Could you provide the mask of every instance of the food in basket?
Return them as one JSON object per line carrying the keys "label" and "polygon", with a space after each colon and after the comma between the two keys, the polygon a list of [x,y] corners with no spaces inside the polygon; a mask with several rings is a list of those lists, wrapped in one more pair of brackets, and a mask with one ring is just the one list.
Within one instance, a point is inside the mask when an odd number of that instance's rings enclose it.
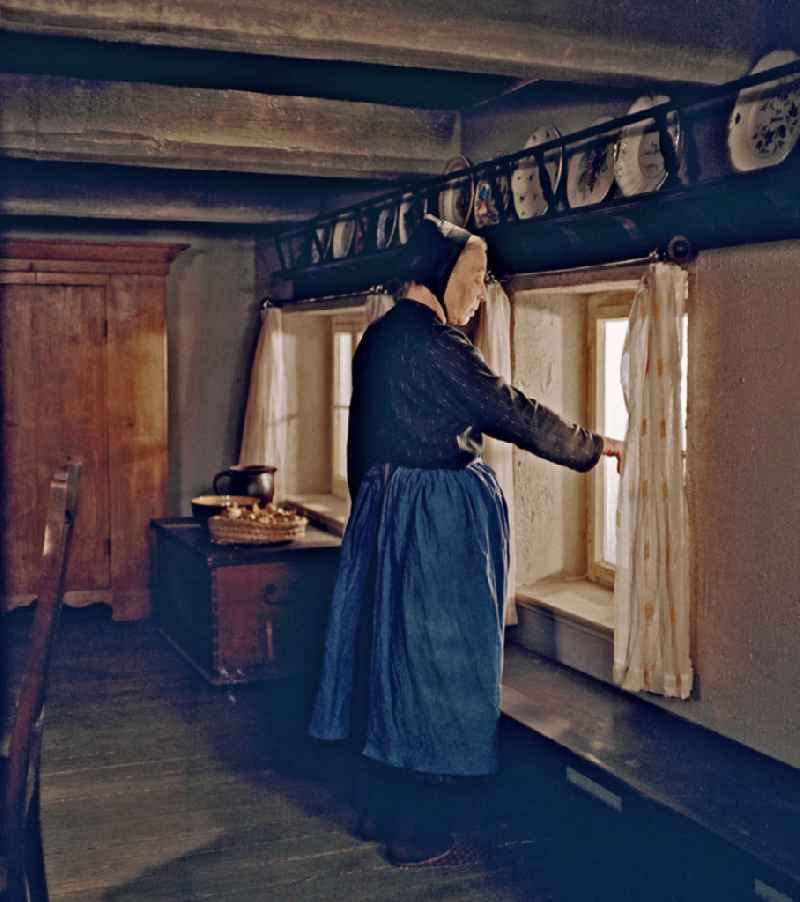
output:
{"label": "food in basket", "polygon": [[271,502],[263,506],[256,502],[251,506],[244,506],[234,503],[219,515],[210,519],[209,524],[212,540],[219,544],[266,544],[291,540],[300,537],[304,534],[308,520],[293,510],[281,508]]}
{"label": "food in basket", "polygon": [[304,519],[293,510],[281,508],[270,502],[262,508],[256,501],[251,507],[244,507],[234,503],[227,508],[222,514],[222,518],[235,520],[239,519],[253,521],[267,524],[271,526],[283,526],[292,525]]}

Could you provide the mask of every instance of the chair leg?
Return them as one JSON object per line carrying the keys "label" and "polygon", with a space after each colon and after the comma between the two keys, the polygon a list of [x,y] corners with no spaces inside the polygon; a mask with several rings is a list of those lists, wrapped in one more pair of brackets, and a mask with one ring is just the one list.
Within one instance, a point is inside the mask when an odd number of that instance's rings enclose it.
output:
{"label": "chair leg", "polygon": [[48,902],[48,895],[42,838],[40,811],[40,794],[37,780],[30,807],[27,829],[26,858],[26,878],[28,889],[28,899],[32,902]]}

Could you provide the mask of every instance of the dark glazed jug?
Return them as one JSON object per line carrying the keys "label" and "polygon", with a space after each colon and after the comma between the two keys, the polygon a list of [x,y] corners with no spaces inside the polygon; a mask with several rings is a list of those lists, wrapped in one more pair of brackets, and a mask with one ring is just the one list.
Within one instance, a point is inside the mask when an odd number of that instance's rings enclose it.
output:
{"label": "dark glazed jug", "polygon": [[215,475],[213,482],[213,490],[215,494],[244,495],[256,498],[263,502],[269,502],[273,500],[274,494],[274,475],[277,468],[267,465],[235,465]]}

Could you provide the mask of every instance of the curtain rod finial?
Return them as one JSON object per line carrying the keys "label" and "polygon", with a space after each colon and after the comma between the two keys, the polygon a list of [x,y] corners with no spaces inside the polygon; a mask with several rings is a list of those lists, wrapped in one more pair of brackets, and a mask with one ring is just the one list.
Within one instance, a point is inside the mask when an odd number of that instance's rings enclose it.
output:
{"label": "curtain rod finial", "polygon": [[695,251],[689,239],[683,235],[675,235],[670,240],[666,249],[666,254],[667,258],[678,264],[686,263],[693,259],[695,255]]}

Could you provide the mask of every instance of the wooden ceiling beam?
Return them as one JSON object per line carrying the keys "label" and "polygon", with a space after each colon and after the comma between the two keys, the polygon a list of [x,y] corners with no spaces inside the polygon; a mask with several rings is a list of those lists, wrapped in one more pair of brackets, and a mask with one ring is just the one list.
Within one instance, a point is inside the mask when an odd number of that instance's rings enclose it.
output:
{"label": "wooden ceiling beam", "polygon": [[[771,38],[768,7],[793,8],[789,0],[730,0],[724,4],[692,2],[685,13],[652,0],[618,0],[612,4],[591,0],[477,0],[468,4],[459,0],[384,2],[369,0],[309,0],[292,4],[277,0],[183,0],[180,4],[155,0],[0,0],[0,28],[32,33],[254,53],[299,58],[342,60],[580,82],[593,76],[633,76],[651,80],[719,83],[742,75]],[[781,33],[789,44],[798,31],[796,14],[791,22],[782,16]]]}
{"label": "wooden ceiling beam", "polygon": [[0,154],[28,159],[91,162],[182,169],[219,170],[309,176],[380,179],[441,173],[445,160],[459,152],[460,124],[458,113],[292,96],[271,96],[253,92],[173,87],[140,83],[90,81],[57,77],[2,74],[0,78]]}
{"label": "wooden ceiling beam", "polygon": [[161,222],[266,225],[304,221],[350,201],[354,185],[363,189],[353,199],[362,197],[364,187],[372,194],[388,190],[392,183],[299,178],[218,172],[198,172],[186,170],[157,170],[152,168],[73,163],[45,162],[17,159],[0,159],[0,216],[35,216]]}

